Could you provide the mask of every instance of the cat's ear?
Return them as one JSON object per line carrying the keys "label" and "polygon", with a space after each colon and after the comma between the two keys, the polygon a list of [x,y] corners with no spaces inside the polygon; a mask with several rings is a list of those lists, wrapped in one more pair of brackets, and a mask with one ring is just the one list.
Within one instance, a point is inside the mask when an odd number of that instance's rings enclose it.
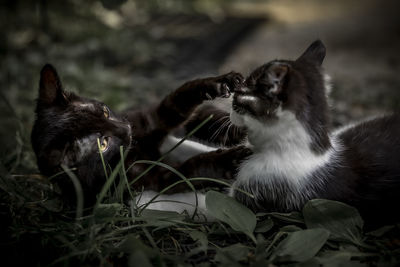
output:
{"label": "cat's ear", "polygon": [[286,76],[289,71],[289,66],[285,64],[273,64],[268,70],[268,79],[272,84],[273,85],[269,92],[275,94],[279,94],[282,90],[284,82]]}
{"label": "cat's ear", "polygon": [[325,46],[322,42],[321,40],[315,40],[297,60],[298,61],[305,60],[313,62],[318,65],[321,66],[324,59],[326,54],[326,50]]}
{"label": "cat's ear", "polygon": [[60,79],[55,68],[51,64],[46,64],[42,69],[40,74],[39,95],[39,100],[41,103],[52,104],[59,100],[65,100],[65,95],[63,91]]}

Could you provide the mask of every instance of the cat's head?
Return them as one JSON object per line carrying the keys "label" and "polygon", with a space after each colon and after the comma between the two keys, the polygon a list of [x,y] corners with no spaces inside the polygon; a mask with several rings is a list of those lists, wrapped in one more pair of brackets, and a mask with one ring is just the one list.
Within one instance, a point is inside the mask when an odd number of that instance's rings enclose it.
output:
{"label": "cat's head", "polygon": [[293,61],[289,60],[274,60],[259,67],[252,72],[246,79],[244,86],[235,91],[234,98],[232,104],[231,121],[238,126],[244,126],[249,128],[254,127],[254,123],[266,126],[272,126],[287,120],[294,118],[301,123],[308,132],[311,137],[313,144],[312,148],[316,151],[324,151],[330,144],[327,134],[328,120],[328,108],[326,96],[326,80],[321,68],[326,52],[325,47],[321,41],[317,40],[311,44],[299,58]]}
{"label": "cat's head", "polygon": [[[127,121],[113,112],[105,104],[98,101],[84,98],[64,90],[55,68],[48,64],[43,67],[40,74],[39,94],[36,109],[36,119],[32,130],[31,139],[32,145],[37,158],[38,167],[42,173],[49,176],[62,171],[61,164],[69,168],[76,168],[75,173],[80,180],[83,188],[87,194],[95,194],[105,182],[104,170],[100,155],[101,151],[106,164],[115,165],[120,159],[120,147],[129,148],[131,141],[131,127]],[[99,147],[97,139],[100,143]]]}

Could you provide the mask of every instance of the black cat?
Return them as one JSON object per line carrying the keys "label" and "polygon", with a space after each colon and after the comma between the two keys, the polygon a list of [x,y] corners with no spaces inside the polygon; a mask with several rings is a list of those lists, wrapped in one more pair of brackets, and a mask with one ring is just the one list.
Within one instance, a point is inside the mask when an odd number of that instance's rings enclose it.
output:
{"label": "black cat", "polygon": [[329,132],[329,121],[325,82],[321,67],[325,54],[325,47],[321,41],[315,41],[296,61],[276,60],[259,67],[251,73],[242,87],[235,91],[232,105],[231,120],[235,125],[247,128],[249,146],[254,154],[241,163],[234,185],[251,193],[256,197],[252,199],[237,191],[230,193],[237,199],[256,210],[276,211],[283,212],[298,210],[310,199],[321,198],[341,201],[357,207],[366,220],[371,224],[399,222],[400,216],[398,205],[400,201],[400,116],[397,114],[379,117],[345,127],[333,132]]}
{"label": "black cat", "polygon": [[[103,185],[106,179],[104,168],[99,153],[99,146],[107,166],[115,167],[120,159],[120,145],[129,150],[125,163],[126,167],[138,159],[157,160],[161,155],[160,148],[172,130],[183,124],[203,101],[213,99],[217,97],[228,97],[231,91],[240,85],[244,79],[240,74],[232,72],[221,76],[195,80],[186,83],[163,99],[159,104],[145,109],[129,110],[120,114],[115,113],[103,103],[78,96],[73,93],[64,91],[56,70],[50,65],[45,65],[41,71],[39,93],[36,110],[36,119],[32,132],[31,139],[32,145],[37,157],[37,161],[40,171],[44,174],[50,176],[62,171],[61,164],[71,168],[76,168],[75,173],[79,179],[85,194],[85,202],[87,206],[93,204],[96,195]],[[232,177],[226,173],[233,168],[217,169],[220,161],[227,163],[240,156],[240,148],[227,151],[210,152],[206,157],[201,156],[202,162],[198,162],[199,157],[189,160],[181,166],[175,166],[187,175],[203,174],[222,179],[224,175]],[[178,178],[158,168],[155,168],[134,185],[158,191]],[[64,175],[60,175],[57,179],[64,194],[68,199],[73,200],[75,196],[70,179]],[[127,174],[129,178],[135,178],[149,166],[136,164]],[[199,111],[193,117],[189,128],[210,114]],[[217,154],[218,160],[213,159]],[[199,150],[192,153],[198,154]]]}

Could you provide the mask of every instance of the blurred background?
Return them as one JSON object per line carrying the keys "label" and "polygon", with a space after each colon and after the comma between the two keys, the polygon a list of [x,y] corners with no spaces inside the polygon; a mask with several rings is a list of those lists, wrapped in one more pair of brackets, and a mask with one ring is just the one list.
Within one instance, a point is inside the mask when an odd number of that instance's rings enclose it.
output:
{"label": "blurred background", "polygon": [[117,111],[133,106],[137,107],[158,100],[187,80],[208,75],[215,75],[234,70],[246,75],[258,66],[273,59],[296,59],[313,40],[320,38],[327,46],[327,56],[324,65],[326,72],[332,76],[332,102],[333,127],[352,121],[390,111],[398,111],[400,106],[400,21],[398,1],[360,0],[258,0],[246,1],[224,0],[65,0],[61,1],[49,0],[0,0],[0,148],[1,169],[19,173],[36,172],[35,160],[30,147],[29,137],[34,117],[35,100],[37,96],[40,69],[46,63],[51,63],[57,68],[66,89],[88,97],[99,99]]}

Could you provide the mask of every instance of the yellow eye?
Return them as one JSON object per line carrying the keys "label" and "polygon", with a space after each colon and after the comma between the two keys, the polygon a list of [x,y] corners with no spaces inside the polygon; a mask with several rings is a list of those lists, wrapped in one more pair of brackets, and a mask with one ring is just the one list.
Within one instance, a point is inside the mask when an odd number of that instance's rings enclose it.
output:
{"label": "yellow eye", "polygon": [[108,148],[109,142],[109,138],[107,137],[103,137],[98,141],[99,143],[99,147],[101,152],[105,152]]}
{"label": "yellow eye", "polygon": [[108,108],[109,107],[103,106],[103,113],[106,119],[107,118],[108,119],[109,118],[110,112]]}

